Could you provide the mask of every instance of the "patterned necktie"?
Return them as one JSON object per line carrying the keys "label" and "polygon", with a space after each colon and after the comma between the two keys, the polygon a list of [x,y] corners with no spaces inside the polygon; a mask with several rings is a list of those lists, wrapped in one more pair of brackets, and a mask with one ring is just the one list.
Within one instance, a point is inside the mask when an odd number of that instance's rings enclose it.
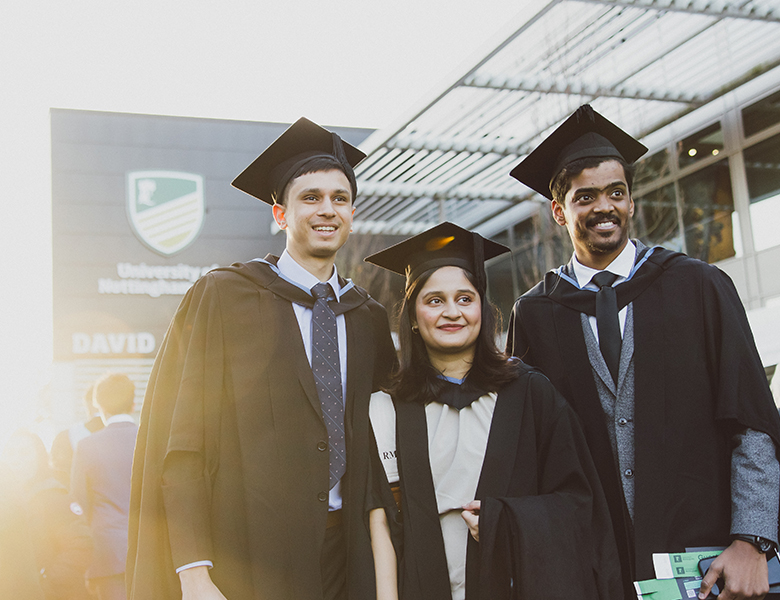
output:
{"label": "patterned necktie", "polygon": [[312,355],[311,366],[329,439],[329,467],[330,475],[329,486],[331,490],[344,474],[346,467],[342,387],[336,316],[328,304],[329,300],[335,299],[335,295],[330,285],[326,283],[317,283],[311,290],[316,300],[313,307],[312,324]]}
{"label": "patterned necktie", "polygon": [[616,291],[612,285],[619,276],[607,271],[598,272],[592,279],[592,282],[599,287],[596,298],[596,316],[600,350],[615,383],[617,386],[622,341],[618,313]]}

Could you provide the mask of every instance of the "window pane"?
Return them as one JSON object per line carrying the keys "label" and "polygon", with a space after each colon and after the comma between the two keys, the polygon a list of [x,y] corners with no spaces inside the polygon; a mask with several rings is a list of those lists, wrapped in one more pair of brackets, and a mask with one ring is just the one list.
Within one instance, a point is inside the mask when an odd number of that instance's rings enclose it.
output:
{"label": "window pane", "polygon": [[724,149],[723,135],[720,123],[718,122],[677,143],[678,163],[681,168],[699,161],[710,156],[716,156]]}
{"label": "window pane", "polygon": [[735,256],[732,216],[734,207],[728,162],[723,160],[680,180],[680,187],[687,252],[690,256],[712,263]]}
{"label": "window pane", "polygon": [[780,136],[776,136],[746,149],[743,152],[745,164],[750,202],[755,203],[776,195],[780,192]]}
{"label": "window pane", "polygon": [[513,259],[507,254],[493,261],[487,269],[488,287],[487,291],[489,300],[498,310],[501,315],[502,323],[501,329],[504,330],[508,327],[508,320],[513,306],[516,299],[512,279]]}
{"label": "window pane", "polygon": [[665,149],[637,162],[633,187],[641,186],[652,182],[670,174],[669,161],[669,151]]}
{"label": "window pane", "polygon": [[680,235],[674,185],[671,184],[635,199],[635,211],[633,221],[633,235],[648,245],[662,245],[670,249],[682,251],[683,247],[681,235]]}
{"label": "window pane", "polygon": [[493,286],[504,286],[511,292],[517,285],[517,295],[524,293],[538,283],[547,271],[569,261],[573,251],[566,228],[555,223],[549,209],[542,209],[532,217],[513,226],[511,237],[503,232],[490,238],[513,249],[512,277],[494,276],[492,266],[489,270],[489,290],[493,301],[504,311],[506,305],[511,309],[511,304],[502,304],[503,291],[495,290]]}
{"label": "window pane", "polygon": [[780,91],[767,97],[744,109],[742,113],[744,133],[746,137],[763,130],[770,126],[780,122]]}
{"label": "window pane", "polygon": [[777,224],[780,220],[780,136],[776,136],[746,149],[742,152],[744,156],[750,203],[750,211],[755,251],[760,251],[780,244],[780,236],[777,232]]}

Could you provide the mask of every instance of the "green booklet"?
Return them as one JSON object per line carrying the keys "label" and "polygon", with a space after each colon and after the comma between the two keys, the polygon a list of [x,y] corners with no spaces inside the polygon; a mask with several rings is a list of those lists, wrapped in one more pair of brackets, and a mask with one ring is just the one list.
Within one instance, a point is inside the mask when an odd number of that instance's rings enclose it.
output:
{"label": "green booklet", "polygon": [[702,578],[700,577],[687,577],[668,579],[657,579],[634,582],[638,600],[689,600],[697,598],[701,585]]}
{"label": "green booklet", "polygon": [[701,585],[702,577],[699,571],[699,560],[719,555],[722,549],[716,549],[696,552],[676,553],[653,553],[653,562],[657,579],[634,582],[638,600],[689,600],[697,598]]}
{"label": "green booklet", "polygon": [[721,550],[713,550],[709,551],[676,553],[653,553],[653,559],[655,574],[658,579],[666,579],[686,577],[699,577],[702,575],[699,570],[699,561],[720,555]]}

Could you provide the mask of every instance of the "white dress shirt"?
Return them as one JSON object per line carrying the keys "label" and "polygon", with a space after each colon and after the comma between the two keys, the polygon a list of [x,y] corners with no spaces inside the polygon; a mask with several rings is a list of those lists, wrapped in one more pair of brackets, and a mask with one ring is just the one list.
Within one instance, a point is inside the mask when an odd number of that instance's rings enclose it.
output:
{"label": "white dress shirt", "polygon": [[[618,276],[613,285],[613,287],[627,279],[631,273],[636,259],[636,247],[630,239],[622,251],[604,270],[610,272]],[[574,275],[580,288],[589,290],[598,291],[598,287],[592,282],[592,278],[601,271],[586,266],[579,262],[575,253],[572,260]],[[627,307],[623,307],[618,313],[621,336],[622,338],[624,331],[627,311]],[[597,322],[595,316],[589,316],[589,323],[598,342],[598,336]]]}
{"label": "white dress shirt", "polygon": [[[278,271],[283,278],[309,292],[314,285],[320,283],[319,279],[296,262],[285,249],[277,263]],[[313,310],[301,304],[293,303],[293,307],[298,323],[307,358],[310,365],[312,357],[311,340]],[[338,315],[336,319],[342,387],[342,400],[346,399],[347,367],[347,340],[345,319],[344,315]],[[329,491],[329,510],[339,510],[342,506],[342,499],[339,482]],[[335,293],[337,300],[351,285],[347,286],[342,290],[338,278],[336,266],[334,265],[332,276],[325,283],[330,284]]]}
{"label": "white dress shirt", "polygon": [[116,423],[126,422],[131,423],[135,423],[134,418],[129,414],[123,413],[121,414],[113,415],[107,418],[104,422],[106,426]]}

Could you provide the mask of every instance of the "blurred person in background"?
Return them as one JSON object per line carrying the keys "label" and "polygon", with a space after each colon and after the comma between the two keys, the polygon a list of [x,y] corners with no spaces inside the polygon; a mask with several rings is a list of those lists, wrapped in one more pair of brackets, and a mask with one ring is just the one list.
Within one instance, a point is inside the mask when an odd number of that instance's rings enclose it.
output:
{"label": "blurred person in background", "polygon": [[[0,574],[3,580],[0,590],[18,590],[13,594],[3,593],[2,598],[61,600],[85,600],[89,598],[85,585],[84,575],[91,556],[92,544],[81,506],[72,500],[64,486],[52,475],[46,450],[40,438],[31,432],[20,430],[13,434],[4,447],[0,461],[0,472],[3,476],[2,511],[0,518]],[[11,571],[12,580],[7,579],[7,571]],[[36,577],[32,576],[33,563]]]}
{"label": "blurred person in background", "polygon": [[39,579],[29,524],[24,504],[9,484],[11,480],[9,470],[3,462],[0,467],[0,598],[23,598],[31,600],[43,600],[44,598]]}
{"label": "blurred person in background", "polygon": [[71,478],[71,491],[83,508],[91,529],[95,552],[87,573],[89,590],[100,600],[123,600],[126,596],[124,578],[128,538],[128,522],[133,452],[138,429],[131,416],[134,406],[135,386],[126,374],[107,374],[95,383],[94,401],[106,426],[104,429],[81,440],[76,447]]}
{"label": "blurred person in background", "polygon": [[83,397],[83,403],[88,421],[77,423],[58,433],[52,444],[50,454],[50,461],[55,477],[67,487],[70,488],[70,477],[74,452],[77,445],[80,440],[104,428],[104,423],[93,402],[94,383],[86,391]]}

